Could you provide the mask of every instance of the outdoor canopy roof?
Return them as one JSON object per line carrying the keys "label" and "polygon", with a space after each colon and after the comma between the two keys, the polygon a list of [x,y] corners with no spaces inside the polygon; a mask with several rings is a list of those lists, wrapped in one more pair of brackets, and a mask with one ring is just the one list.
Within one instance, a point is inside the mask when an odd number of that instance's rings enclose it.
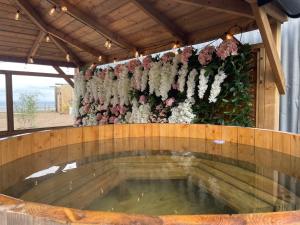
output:
{"label": "outdoor canopy roof", "polygon": [[[212,1],[202,0],[91,0],[85,1],[79,0],[0,0],[0,60],[4,61],[27,62],[43,64],[67,66],[76,66],[98,61],[100,55],[103,63],[111,62],[116,58],[117,60],[133,58],[136,52],[142,53],[144,55],[171,49],[174,44],[179,42],[181,46],[194,44],[219,38],[227,32],[238,33],[252,30],[257,28],[250,4],[251,0],[216,0]],[[273,2],[262,7],[270,7],[271,10],[266,10],[271,18],[271,22],[277,20],[281,22],[287,20],[285,15]],[[106,41],[111,41],[112,45],[110,49],[104,46]],[[14,18],[19,11],[19,21]],[[46,43],[46,37],[49,37],[50,41]],[[53,14],[49,14],[52,8]]]}
{"label": "outdoor canopy roof", "polygon": [[258,0],[258,5],[261,5],[259,6],[272,2],[272,1],[275,2],[278,6],[282,7],[281,8],[289,17],[296,18],[300,17],[300,1],[298,0]]}

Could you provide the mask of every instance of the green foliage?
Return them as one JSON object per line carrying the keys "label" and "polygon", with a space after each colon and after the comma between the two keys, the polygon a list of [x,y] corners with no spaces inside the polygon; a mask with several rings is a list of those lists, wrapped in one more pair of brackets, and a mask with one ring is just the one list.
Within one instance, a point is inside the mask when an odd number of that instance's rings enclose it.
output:
{"label": "green foliage", "polygon": [[251,47],[248,45],[241,45],[239,48],[239,54],[236,56],[230,56],[223,62],[215,58],[205,69],[207,70],[206,75],[209,75],[209,90],[214,78],[212,74],[216,74],[218,69],[221,65],[228,76],[222,85],[221,92],[216,103],[208,103],[209,92],[207,92],[203,100],[199,100],[198,96],[195,96],[196,103],[193,107],[193,111],[197,116],[194,122],[199,123],[206,123],[230,125],[247,126],[253,126],[253,119],[251,116],[253,108],[252,103],[253,96],[251,94],[251,84],[250,80],[251,62]]}
{"label": "green foliage", "polygon": [[37,110],[37,102],[38,94],[30,93],[21,93],[17,102],[14,107],[17,114],[16,116],[18,120],[22,126],[22,128],[30,128],[34,127],[34,121],[36,116]]}

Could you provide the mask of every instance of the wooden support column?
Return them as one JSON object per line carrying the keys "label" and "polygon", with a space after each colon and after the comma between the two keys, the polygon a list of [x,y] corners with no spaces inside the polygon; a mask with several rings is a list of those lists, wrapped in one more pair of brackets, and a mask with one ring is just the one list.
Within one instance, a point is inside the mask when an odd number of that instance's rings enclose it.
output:
{"label": "wooden support column", "polygon": [[[265,49],[261,48],[258,54],[258,68],[257,72],[258,76],[257,81],[257,112],[256,110],[257,116],[257,122],[256,126],[259,128],[278,130],[279,128],[279,109],[280,109],[279,105],[280,95],[277,88],[275,81],[274,74],[269,60]],[[271,26],[272,32],[277,49],[280,54],[281,44],[281,23],[276,23]]]}
{"label": "wooden support column", "polygon": [[6,82],[6,97],[7,115],[7,127],[8,133],[12,133],[14,130],[14,123],[13,106],[13,96],[12,79],[12,75],[11,73],[7,73],[5,74]]}

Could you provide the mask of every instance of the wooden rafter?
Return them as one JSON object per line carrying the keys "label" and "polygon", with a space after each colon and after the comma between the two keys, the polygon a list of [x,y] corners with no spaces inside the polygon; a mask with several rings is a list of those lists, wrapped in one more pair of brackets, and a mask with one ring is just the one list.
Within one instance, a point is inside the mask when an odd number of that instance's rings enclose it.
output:
{"label": "wooden rafter", "polygon": [[38,49],[46,35],[47,34],[43,31],[40,31],[35,41],[28,54],[27,58],[27,62],[29,62],[31,57],[34,58],[35,55]]}
{"label": "wooden rafter", "polygon": [[59,74],[60,75],[63,77],[64,77],[64,78],[69,85],[73,88],[74,88],[74,82],[70,79],[72,78],[67,77],[67,76],[61,68],[57,66],[53,66],[53,67]]}
{"label": "wooden rafter", "polygon": [[30,3],[29,1],[25,0],[15,0],[17,4],[23,12],[25,12],[32,22],[37,26],[43,31],[52,35],[63,41],[68,43],[89,53],[96,57],[100,56],[101,55],[104,61],[106,60],[106,56],[101,52],[75,39],[61,31],[52,26],[47,24],[41,17],[38,13]]}
{"label": "wooden rafter", "polygon": [[66,44],[59,39],[50,35],[50,38],[53,43],[65,54],[69,54],[71,59],[71,61],[72,61],[78,66],[80,66],[84,64],[81,61],[76,55],[73,51],[66,46]]}
{"label": "wooden rafter", "polygon": [[264,8],[262,7],[258,7],[256,1],[254,3],[254,0],[251,4],[252,10],[255,17],[256,22],[262,37],[262,38],[271,67],[273,71],[276,85],[278,90],[280,94],[285,94],[285,81],[284,74],[281,63],[279,55],[275,41],[272,32],[268,17],[266,12]]}
{"label": "wooden rafter", "polygon": [[187,34],[172,21],[160,12],[155,9],[148,1],[149,0],[132,0],[132,2],[149,16],[153,19],[159,24],[161,25],[173,35],[177,40],[183,42],[181,43],[186,44],[187,38]]}
{"label": "wooden rafter", "polygon": [[[34,59],[34,61],[35,64],[46,65],[55,65],[69,67],[76,67],[76,65],[72,62],[62,61],[47,59],[43,59],[38,58]],[[27,57],[10,56],[6,55],[1,55],[1,52],[0,55],[0,61],[10,62],[27,63]]]}
{"label": "wooden rafter", "polygon": [[130,49],[137,49],[136,47],[131,44],[126,40],[118,35],[117,33],[113,32],[103,25],[98,23],[95,18],[92,17],[86,13],[80,10],[75,6],[67,1],[63,0],[47,0],[50,2],[55,5],[60,6],[64,6],[68,7],[66,13],[77,19],[79,21],[88,26],[105,37],[106,38],[123,47]]}
{"label": "wooden rafter", "polygon": [[180,3],[198,7],[204,7],[213,10],[237,15],[250,18],[254,18],[250,5],[242,0],[171,0]]}

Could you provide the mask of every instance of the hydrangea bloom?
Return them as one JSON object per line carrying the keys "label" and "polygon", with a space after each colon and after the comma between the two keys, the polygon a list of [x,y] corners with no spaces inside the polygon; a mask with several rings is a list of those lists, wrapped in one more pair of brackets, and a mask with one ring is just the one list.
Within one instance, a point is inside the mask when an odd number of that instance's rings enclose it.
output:
{"label": "hydrangea bloom", "polygon": [[192,53],[193,49],[192,47],[188,47],[184,48],[182,53],[181,58],[182,63],[187,64],[190,57],[191,55],[192,57]]}
{"label": "hydrangea bloom", "polygon": [[233,39],[229,39],[222,42],[216,50],[216,52],[217,56],[221,58],[223,60],[225,60],[228,56],[233,55],[237,55],[238,53],[238,46],[237,41]]}
{"label": "hydrangea bloom", "polygon": [[135,59],[134,59],[130,61],[129,61],[127,65],[128,69],[129,72],[133,73],[134,72],[136,67],[141,65],[141,62],[139,60]]}
{"label": "hydrangea bloom", "polygon": [[202,65],[206,65],[210,63],[212,59],[212,56],[215,50],[215,47],[213,46],[208,46],[206,47],[200,51],[198,58],[199,63]]}

